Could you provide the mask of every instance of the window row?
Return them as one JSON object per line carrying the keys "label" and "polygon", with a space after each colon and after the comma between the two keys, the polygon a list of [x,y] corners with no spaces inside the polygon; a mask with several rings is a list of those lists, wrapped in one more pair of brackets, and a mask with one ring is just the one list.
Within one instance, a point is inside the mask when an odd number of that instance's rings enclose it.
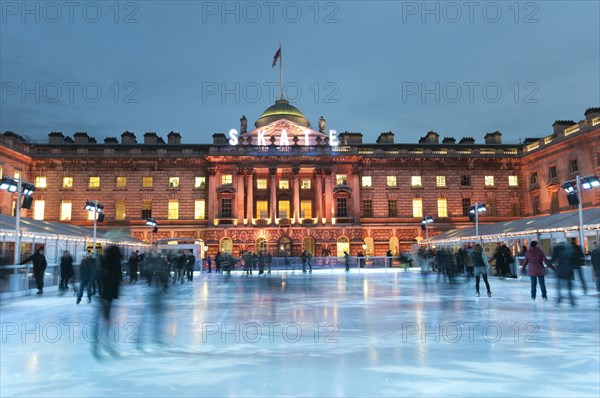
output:
{"label": "window row", "polygon": [[[98,176],[89,176],[87,184],[87,188],[101,188],[101,178]],[[35,176],[34,185],[38,188],[48,188],[47,176]],[[194,189],[202,189],[206,188],[206,177],[194,177]],[[117,188],[127,188],[127,177],[120,176],[115,178],[114,185]],[[66,189],[70,189],[74,188],[74,177],[63,177],[62,182],[62,188]],[[154,188],[154,178],[150,176],[151,177],[142,177],[142,188]],[[168,184],[168,188],[180,188],[180,177],[169,177]]]}
{"label": "window row", "polygon": [[[424,216],[423,202],[423,198],[414,198],[412,201],[412,216],[420,218]],[[448,203],[446,198],[437,198],[437,217],[442,218],[448,218]],[[363,199],[361,204],[362,208],[362,217],[367,218],[373,218],[374,216],[372,199]],[[398,207],[397,200],[393,199],[388,199],[388,217],[398,217]],[[486,214],[490,216],[497,216],[497,208],[495,200],[486,200],[487,213]],[[472,204],[470,198],[462,198],[462,216],[468,216],[470,208]],[[518,203],[516,202],[511,205],[511,216],[520,216],[520,209]]]}
{"label": "window row", "polygon": [[[235,217],[233,210],[233,198],[222,198],[219,203],[219,212],[216,218],[231,218]],[[348,204],[348,198],[337,198],[335,204],[335,218],[346,218],[351,216]],[[292,218],[292,206],[289,200],[278,200],[276,210],[276,218]],[[60,206],[59,221],[72,221],[73,213],[73,202],[69,200],[62,200]],[[207,220],[207,207],[206,200],[194,200],[194,220]],[[299,216],[301,219],[312,218],[316,216],[313,212],[313,200],[300,200]],[[255,204],[255,218],[264,219],[269,219],[269,202],[265,200],[257,200]],[[128,218],[126,211],[126,200],[116,200],[114,204],[114,219],[120,221]],[[179,220],[179,200],[169,200],[167,204],[167,220]],[[33,219],[40,220],[45,220],[45,200],[34,200],[33,209]],[[153,201],[144,199],[141,204],[141,212],[140,217],[128,217],[135,218],[145,219],[153,217]],[[373,199],[363,199],[361,203],[362,218],[374,218]],[[413,198],[412,203],[412,216],[420,218],[424,216],[423,198]],[[448,217],[448,204],[446,198],[437,198],[437,217],[444,218]],[[394,199],[388,199],[388,217],[398,217],[398,202]],[[496,216],[496,204],[494,200],[486,200],[487,210],[487,215]],[[462,198],[462,216],[468,216],[471,203],[470,198]],[[511,216],[520,216],[519,203],[513,203],[511,207]],[[87,220],[93,220],[94,212],[87,212]],[[534,205],[534,212],[539,210],[539,205]]]}
{"label": "window row", "polygon": [[[548,166],[548,180],[556,180],[559,178],[556,165]],[[570,159],[568,165],[569,175],[574,174],[579,171],[577,159]],[[530,184],[538,184],[539,182],[538,172],[531,172],[529,175],[529,180]]]}
{"label": "window row", "polygon": [[[73,201],[67,200],[63,200],[60,204],[60,208],[59,221],[68,221],[72,220],[73,214]],[[199,220],[205,220],[207,216],[206,200],[194,200],[194,219]],[[128,218],[126,211],[126,200],[116,200],[114,203],[114,219],[120,221]],[[45,200],[34,200],[33,207],[33,218],[37,220],[45,220]],[[179,219],[179,200],[169,200],[167,204],[167,218],[171,220],[175,220]],[[135,219],[139,218],[142,219],[152,218],[152,201],[148,200],[143,200],[141,204],[141,212],[140,217],[128,217]],[[94,211],[86,211],[81,209],[87,213],[87,220],[93,220],[94,216]]]}
{"label": "window row", "polygon": [[[372,176],[361,176],[361,188],[373,188],[373,180]],[[423,176],[411,176],[411,187],[423,187]],[[386,176],[386,187],[398,187],[397,176]],[[491,186],[495,186],[495,177],[490,175],[491,176],[484,176],[484,185],[489,187]],[[446,187],[446,176],[436,176],[436,187]],[[463,175],[460,180],[461,186],[471,186],[471,176]],[[518,187],[518,176],[508,176],[508,185],[512,187]]]}

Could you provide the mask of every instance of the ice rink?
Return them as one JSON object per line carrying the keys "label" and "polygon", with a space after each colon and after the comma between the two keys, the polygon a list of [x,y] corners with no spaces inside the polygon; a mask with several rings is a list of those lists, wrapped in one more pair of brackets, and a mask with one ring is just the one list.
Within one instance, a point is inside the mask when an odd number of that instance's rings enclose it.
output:
{"label": "ice rink", "polygon": [[[98,298],[77,305],[71,291],[62,296],[51,290],[42,295],[2,300],[0,309],[2,330],[0,397],[119,397],[258,396],[375,396],[598,397],[600,393],[600,301],[593,285],[586,297],[575,283],[576,307],[571,307],[566,300],[557,307],[555,279],[547,280],[549,301],[531,301],[528,276],[519,280],[490,278],[493,297],[475,297],[474,280],[450,284],[436,281],[436,274],[423,278],[419,273],[394,270],[358,273],[355,269],[350,273],[325,271],[264,276],[196,274],[194,281],[162,288],[150,287],[142,280],[133,286],[123,282],[120,299],[116,301],[110,326],[97,322]],[[95,344],[95,331],[100,330],[102,344]],[[93,347],[100,347],[98,357],[93,355]]]}

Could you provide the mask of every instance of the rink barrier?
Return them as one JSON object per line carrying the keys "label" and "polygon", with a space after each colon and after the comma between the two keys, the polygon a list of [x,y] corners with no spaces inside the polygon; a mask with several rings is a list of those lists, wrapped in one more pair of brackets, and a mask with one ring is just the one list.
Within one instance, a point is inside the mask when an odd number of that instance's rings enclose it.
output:
{"label": "rink barrier", "polygon": [[[31,264],[22,265],[0,265],[0,299],[18,297],[33,294],[37,291],[35,280],[33,276],[33,268]],[[417,272],[421,270],[418,266],[406,267],[397,256],[390,258],[386,256],[380,256],[362,257],[360,262],[362,266],[359,266],[359,258],[355,256],[350,256],[350,270],[355,273],[368,270],[397,271],[403,269],[407,271]],[[283,273],[302,274],[302,263],[300,257],[274,257],[271,266],[271,274]],[[345,261],[343,257],[312,257],[312,271],[337,273],[345,268]],[[44,282],[44,292],[57,291],[60,278],[60,264],[50,264],[46,267]],[[590,256],[588,256],[582,269],[585,281],[591,283],[596,279],[594,279]],[[519,279],[528,279],[527,275],[521,274],[521,265],[524,257],[515,257],[516,261],[511,266],[511,272]],[[74,264],[74,277],[69,280],[69,292],[73,291],[72,286],[79,283],[79,264]],[[243,262],[239,261],[231,272],[235,274],[245,273]],[[128,278],[127,262],[125,260],[122,264],[122,271],[123,279]],[[549,270],[546,276],[550,279],[556,278],[554,272]],[[200,273],[206,273],[208,269],[204,263]],[[258,266],[251,271],[258,273]],[[214,260],[211,271],[215,272]],[[308,262],[305,270],[311,269]],[[268,272],[268,268],[265,264],[264,272]],[[140,272],[140,278],[144,277]],[[492,269],[489,274],[493,274]]]}

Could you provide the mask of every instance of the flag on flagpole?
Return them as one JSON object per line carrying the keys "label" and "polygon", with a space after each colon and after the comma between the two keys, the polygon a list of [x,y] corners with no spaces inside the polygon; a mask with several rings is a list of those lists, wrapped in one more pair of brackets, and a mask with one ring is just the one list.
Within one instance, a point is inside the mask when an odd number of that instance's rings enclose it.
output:
{"label": "flag on flagpole", "polygon": [[273,61],[272,66],[273,68],[276,64],[281,55],[281,47],[280,47],[275,54],[273,58]]}

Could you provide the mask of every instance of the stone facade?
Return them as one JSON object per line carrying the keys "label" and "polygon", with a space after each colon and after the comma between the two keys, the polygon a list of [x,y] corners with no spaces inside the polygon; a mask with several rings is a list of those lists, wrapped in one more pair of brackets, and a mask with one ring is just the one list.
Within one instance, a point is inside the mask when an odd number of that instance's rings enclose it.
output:
{"label": "stone facade", "polygon": [[[348,249],[353,256],[366,245],[367,254],[383,255],[390,249],[396,254],[409,248],[414,239],[423,239],[425,234],[420,228],[422,216],[432,216],[435,221],[429,228],[429,237],[448,230],[472,225],[465,210],[471,204],[485,202],[490,210],[479,219],[482,224],[527,216],[572,210],[559,184],[577,175],[600,174],[600,115],[592,108],[586,111],[586,119],[574,124],[556,122],[552,135],[517,145],[501,144],[501,132],[487,134],[484,144],[476,144],[471,136],[462,139],[446,138],[440,144],[437,133],[430,132],[416,144],[395,144],[393,133],[384,133],[375,144],[363,143],[360,133],[342,133],[339,146],[332,146],[322,132],[309,130],[313,141],[305,142],[305,127],[283,118],[261,127],[269,139],[266,145],[255,145],[257,130],[242,133],[238,146],[229,145],[227,137],[220,134],[214,144],[182,144],[178,133],[170,132],[167,143],[155,133],[146,133],[142,145],[131,132],[122,133],[120,145],[115,138],[99,144],[85,133],[75,133],[75,141],[57,132],[50,133],[48,144],[29,143],[10,131],[1,136],[0,164],[3,174],[11,176],[19,169],[25,180],[39,183],[34,195],[35,201],[43,201],[43,210],[22,210],[22,216],[89,226],[91,222],[83,206],[88,199],[104,203],[106,218],[99,228],[127,227],[135,238],[150,240],[150,230],[145,224],[145,218],[152,216],[160,226],[153,239],[191,238],[202,240],[213,256],[218,250],[230,250],[236,255],[243,250],[269,250],[276,255],[299,255],[304,247],[318,255],[339,253]],[[580,194],[584,207],[600,206],[600,188]],[[15,196],[4,193],[0,197],[0,212],[13,214]],[[290,132],[290,145],[278,146],[282,129]],[[69,219],[62,219],[65,203],[71,206]],[[92,177],[100,178],[97,187],[89,185]],[[72,177],[72,186],[64,181]]]}

